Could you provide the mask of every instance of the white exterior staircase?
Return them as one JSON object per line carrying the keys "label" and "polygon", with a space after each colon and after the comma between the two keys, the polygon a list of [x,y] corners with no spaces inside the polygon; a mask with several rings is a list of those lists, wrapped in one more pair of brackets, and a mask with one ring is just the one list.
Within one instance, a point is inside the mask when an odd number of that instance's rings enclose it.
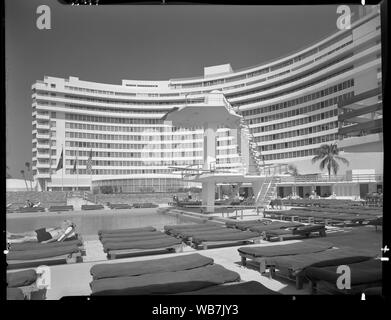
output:
{"label": "white exterior staircase", "polygon": [[[263,181],[261,186],[255,197],[255,204],[256,208],[267,208],[271,200],[275,197],[277,189],[276,185],[278,178],[275,174],[282,173],[282,168],[288,166],[285,164],[280,164],[266,165],[262,154],[259,147],[256,142],[255,137],[251,131],[248,121],[242,116],[240,120],[240,135],[245,137],[245,141],[248,142],[248,145],[251,162],[253,162],[253,166],[249,165],[255,169],[255,174],[262,176]],[[236,111],[225,98],[227,108],[236,112]],[[240,147],[239,143],[239,154],[242,155],[242,151]],[[241,148],[247,148],[247,146],[241,146]],[[242,164],[246,167],[246,163]]]}

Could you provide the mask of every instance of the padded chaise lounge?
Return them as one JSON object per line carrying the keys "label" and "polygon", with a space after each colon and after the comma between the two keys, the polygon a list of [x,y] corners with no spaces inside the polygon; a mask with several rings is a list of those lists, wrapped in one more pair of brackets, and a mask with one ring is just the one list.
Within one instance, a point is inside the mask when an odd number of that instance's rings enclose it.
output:
{"label": "padded chaise lounge", "polygon": [[132,233],[136,233],[150,231],[155,231],[157,230],[153,227],[150,226],[146,227],[135,228],[117,229],[106,229],[100,230],[98,231],[98,235],[100,236],[108,234],[121,234],[128,233],[128,234]]}
{"label": "padded chaise lounge", "polygon": [[82,251],[83,244],[82,240],[79,238],[80,239],[60,242],[56,241],[57,242],[45,243],[30,242],[22,243],[18,243],[10,244],[9,246],[9,250],[14,251],[19,251],[34,250],[50,248],[63,247],[71,246],[75,245],[79,247]]}
{"label": "padded chaise lounge", "polygon": [[23,296],[29,300],[31,299],[31,293],[39,291],[44,289],[38,288],[37,284],[37,280],[40,276],[35,269],[30,269],[21,271],[13,272],[7,272],[7,288],[14,288],[12,289],[19,288],[22,292]]}
{"label": "padded chaise lounge", "polygon": [[318,291],[318,286],[325,285],[327,289],[331,289],[332,291],[347,294],[355,294],[357,291],[362,292],[364,289],[379,286],[382,282],[382,263],[380,260],[370,259],[370,260],[349,264],[351,279],[350,286],[352,287],[348,290],[339,290],[336,285],[338,277],[342,274],[337,273],[337,269],[338,265],[319,267],[309,267],[304,272],[304,277],[310,281],[312,295]]}
{"label": "padded chaise lounge", "polygon": [[246,231],[240,231],[240,232],[216,233],[217,234],[209,233],[201,233],[193,235],[189,240],[192,247],[198,249],[200,245],[204,249],[208,249],[208,247],[217,246],[223,246],[236,245],[242,243],[252,242],[255,243],[259,243],[261,239],[259,234],[254,232]]}
{"label": "padded chaise lounge", "polygon": [[262,224],[254,225],[249,228],[250,231],[261,233],[270,230],[275,230],[287,228],[291,228],[303,226],[303,224],[302,223],[292,222],[283,222],[273,221],[273,222],[266,224]]}
{"label": "padded chaise lounge", "polygon": [[311,234],[316,233],[321,237],[326,237],[326,229],[324,225],[306,225],[304,226],[295,227],[287,229],[270,230],[266,231],[262,234],[264,239],[269,241],[272,239],[277,239],[280,241],[287,239],[291,239],[307,237],[308,238]]}
{"label": "padded chaise lounge", "polygon": [[7,286],[7,290],[6,292],[7,296],[7,300],[25,300],[25,297],[22,290],[19,288],[8,288]]}
{"label": "padded chaise lounge", "polygon": [[241,257],[242,265],[245,266],[246,264],[246,259],[254,261],[260,264],[260,272],[263,273],[265,272],[267,267],[266,262],[266,258],[272,257],[287,256],[291,256],[299,254],[307,254],[324,251],[333,247],[332,243],[315,240],[307,240],[305,241],[291,244],[283,245],[276,245],[253,247],[242,247],[238,249],[238,251]]}
{"label": "padded chaise lounge", "polygon": [[156,231],[157,232],[150,232],[135,234],[125,234],[109,235],[99,238],[103,245],[104,244],[110,242],[125,242],[138,241],[150,239],[154,239],[165,238],[170,237],[164,233]]}
{"label": "padded chaise lounge", "polygon": [[216,229],[196,230],[189,230],[183,231],[177,235],[179,237],[185,240],[190,239],[193,237],[197,236],[206,235],[221,235],[230,234],[228,235],[242,233],[243,231],[237,229],[223,228],[219,228],[221,229]]}
{"label": "padded chaise lounge", "polygon": [[36,267],[40,265],[48,265],[68,263],[76,263],[81,257],[81,252],[79,247],[74,244],[64,246],[26,250],[24,251],[16,251],[10,250],[7,255],[7,259],[8,269],[15,268],[21,268]]}
{"label": "padded chaise lounge", "polygon": [[150,239],[145,239],[136,241],[122,242],[108,242],[104,243],[104,251],[107,252],[109,259],[114,259],[120,256],[136,256],[157,253],[162,251],[167,252],[175,250],[175,252],[182,252],[182,241],[173,237],[165,236],[165,237]]}
{"label": "padded chaise lounge", "polygon": [[232,282],[239,281],[240,277],[238,273],[229,270],[219,265],[208,265],[206,266],[188,270],[169,272],[155,273],[136,276],[111,278],[106,278],[97,280],[93,280],[90,284],[92,291],[92,295],[140,295],[163,294],[172,294],[197,290],[211,286]]}
{"label": "padded chaise lounge", "polygon": [[199,224],[185,225],[181,225],[165,226],[164,228],[166,233],[171,235],[176,236],[180,235],[182,232],[193,231],[199,231],[214,230],[227,229],[224,225],[220,224],[216,224],[209,223],[205,224]]}
{"label": "padded chaise lounge", "polygon": [[241,230],[245,230],[248,229],[253,226],[264,225],[271,222],[271,220],[265,219],[260,219],[256,220],[238,221],[235,220],[229,221],[226,222],[226,226],[230,228],[236,228]]}
{"label": "padded chaise lounge", "polygon": [[304,272],[306,268],[313,267],[337,266],[339,265],[355,263],[364,261],[374,258],[366,253],[361,253],[360,251],[350,248],[346,248],[334,249],[330,249],[325,251],[308,254],[302,254],[298,255],[269,257],[265,259],[265,263],[269,266],[270,275],[272,278],[278,268],[278,274],[291,280],[295,280],[298,289],[302,288],[304,277]]}
{"label": "padded chaise lounge", "polygon": [[135,276],[154,273],[169,272],[188,270],[206,266],[213,264],[213,259],[201,255],[197,253],[193,254],[185,254],[180,256],[142,261],[119,263],[112,264],[112,263],[99,264],[95,265],[91,268],[90,272],[94,280],[106,278],[111,278]]}

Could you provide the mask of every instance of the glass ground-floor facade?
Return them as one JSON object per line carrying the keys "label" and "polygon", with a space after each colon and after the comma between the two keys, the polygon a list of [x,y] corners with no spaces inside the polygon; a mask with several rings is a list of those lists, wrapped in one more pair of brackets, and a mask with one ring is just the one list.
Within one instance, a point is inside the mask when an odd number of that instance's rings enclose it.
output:
{"label": "glass ground-floor facade", "polygon": [[179,178],[169,178],[165,177],[163,178],[140,178],[118,179],[110,179],[95,181],[92,182],[93,188],[93,193],[143,193],[176,192],[182,192],[187,191],[191,189],[196,189],[202,187],[197,183],[184,181]]}

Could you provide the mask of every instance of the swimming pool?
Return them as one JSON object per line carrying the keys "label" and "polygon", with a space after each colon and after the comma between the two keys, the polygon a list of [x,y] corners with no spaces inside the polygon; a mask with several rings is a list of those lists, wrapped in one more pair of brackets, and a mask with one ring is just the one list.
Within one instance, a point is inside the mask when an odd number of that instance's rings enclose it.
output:
{"label": "swimming pool", "polygon": [[181,216],[158,213],[156,209],[132,209],[130,210],[110,210],[78,211],[58,213],[21,213],[7,214],[6,223],[7,221],[7,231],[15,233],[30,231],[45,227],[52,227],[59,226],[61,222],[66,219],[73,221],[77,227],[77,232],[83,235],[97,235],[97,231],[101,229],[138,228],[148,226],[152,226],[159,230],[163,229],[164,225],[202,222],[202,220],[193,217]]}

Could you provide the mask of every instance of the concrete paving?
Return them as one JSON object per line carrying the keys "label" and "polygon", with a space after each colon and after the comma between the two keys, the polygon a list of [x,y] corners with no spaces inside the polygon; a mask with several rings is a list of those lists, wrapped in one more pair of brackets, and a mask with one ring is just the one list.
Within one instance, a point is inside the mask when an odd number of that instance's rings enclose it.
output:
{"label": "concrete paving", "polygon": [[[261,283],[272,290],[285,294],[290,294],[301,295],[309,293],[308,289],[297,290],[292,282],[278,278],[274,279],[269,279],[269,277],[261,275],[255,266],[253,267],[249,264],[245,267],[241,266],[240,261],[240,257],[237,250],[240,246],[203,250],[198,250],[185,246],[183,253],[172,253],[112,260],[108,260],[105,256],[98,240],[86,240],[85,245],[87,252],[87,257],[83,257],[84,262],[80,263],[54,266],[50,267],[51,271],[51,287],[47,290],[46,298],[50,300],[56,300],[66,296],[84,296],[92,294],[89,284],[92,280],[90,273],[91,267],[96,264],[105,263],[111,264],[116,263],[136,261],[155,260],[161,258],[190,254],[195,252],[214,259],[214,262],[223,266],[228,269],[239,273],[242,281],[257,281]],[[280,245],[297,242],[297,241],[286,241],[282,243],[270,243],[264,242],[260,244],[250,245],[248,246],[261,246]]]}

